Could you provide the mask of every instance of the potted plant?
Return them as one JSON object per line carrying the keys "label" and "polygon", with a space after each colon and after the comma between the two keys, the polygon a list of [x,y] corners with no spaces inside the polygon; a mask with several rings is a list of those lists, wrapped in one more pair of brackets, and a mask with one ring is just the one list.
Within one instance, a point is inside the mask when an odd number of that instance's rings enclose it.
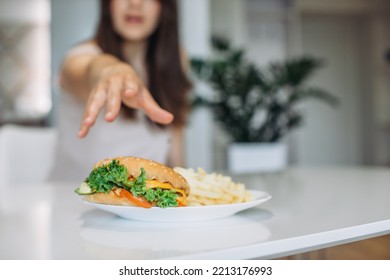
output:
{"label": "potted plant", "polygon": [[[193,107],[201,105],[210,107],[215,118],[230,138],[232,143],[228,151],[229,167],[232,172],[240,172],[266,170],[279,170],[287,165],[287,154],[286,147],[282,141],[291,130],[302,124],[303,117],[296,105],[305,99],[314,98],[321,100],[331,105],[335,105],[338,101],[336,97],[321,88],[308,86],[304,83],[323,65],[321,60],[307,56],[299,57],[280,62],[275,62],[261,69],[245,58],[245,50],[233,48],[227,40],[220,38],[214,37],[211,42],[216,55],[211,59],[191,58],[191,67],[197,78],[211,85],[214,90],[215,96],[208,98],[196,94],[193,100]],[[248,156],[241,160],[236,157],[241,155]]]}

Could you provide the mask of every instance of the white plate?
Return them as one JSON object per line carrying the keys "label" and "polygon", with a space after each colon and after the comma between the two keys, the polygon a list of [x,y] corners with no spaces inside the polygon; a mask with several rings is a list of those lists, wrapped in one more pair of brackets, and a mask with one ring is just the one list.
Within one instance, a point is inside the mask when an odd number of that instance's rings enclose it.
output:
{"label": "white plate", "polygon": [[85,201],[83,202],[98,208],[115,214],[123,218],[142,221],[167,222],[179,222],[202,221],[219,219],[231,216],[240,211],[254,207],[270,199],[271,197],[268,193],[254,190],[249,190],[255,200],[249,202],[241,203],[206,206],[192,206],[182,207],[160,208],[159,207],[145,208],[130,206],[123,206],[102,204]]}

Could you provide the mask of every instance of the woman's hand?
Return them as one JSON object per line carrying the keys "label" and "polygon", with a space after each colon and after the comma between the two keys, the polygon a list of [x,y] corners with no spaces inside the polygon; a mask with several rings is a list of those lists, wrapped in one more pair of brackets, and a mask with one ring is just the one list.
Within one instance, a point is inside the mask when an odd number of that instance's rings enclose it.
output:
{"label": "woman's hand", "polygon": [[122,103],[131,108],[142,110],[153,121],[163,124],[167,124],[171,123],[173,119],[173,115],[159,106],[153,98],[148,90],[138,76],[130,66],[125,63],[118,63],[105,68],[102,72],[99,79],[89,95],[78,135],[81,139],[88,134],[89,130],[94,124],[99,113],[105,108],[105,121],[110,122],[115,120],[119,113]]}

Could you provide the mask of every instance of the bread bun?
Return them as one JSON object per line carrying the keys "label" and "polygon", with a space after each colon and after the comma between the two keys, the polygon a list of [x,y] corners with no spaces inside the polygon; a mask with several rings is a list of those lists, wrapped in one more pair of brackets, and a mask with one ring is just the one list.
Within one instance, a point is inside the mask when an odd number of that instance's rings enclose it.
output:
{"label": "bread bun", "polygon": [[127,199],[128,198],[118,196],[112,189],[109,193],[97,193],[89,195],[84,195],[84,200],[91,202],[103,204],[117,205],[132,206],[137,206]]}
{"label": "bread bun", "polygon": [[136,157],[126,156],[122,157],[109,158],[101,160],[95,164],[94,168],[104,165],[108,164],[114,160],[118,160],[119,164],[123,165],[127,168],[129,177],[135,178],[140,175],[140,169],[144,167],[148,180],[156,180],[163,183],[169,183],[176,189],[182,189],[188,197],[190,188],[186,179],[172,169],[160,163],[154,161]]}

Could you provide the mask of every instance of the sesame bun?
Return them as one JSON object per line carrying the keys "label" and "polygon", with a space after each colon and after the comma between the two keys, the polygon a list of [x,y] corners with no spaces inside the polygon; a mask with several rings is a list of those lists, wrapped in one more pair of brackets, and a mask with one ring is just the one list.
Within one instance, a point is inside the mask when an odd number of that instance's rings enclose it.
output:
{"label": "sesame bun", "polygon": [[[104,204],[117,205],[132,206],[136,206],[130,201],[126,198],[125,197],[121,197],[112,190],[108,193],[97,193],[89,195],[84,195],[84,199],[91,202]],[[120,193],[121,189],[119,189],[118,188],[117,192],[119,191]]]}
{"label": "sesame bun", "polygon": [[95,164],[94,168],[104,165],[108,164],[114,160],[118,160],[120,164],[124,165],[128,171],[128,176],[134,178],[138,177],[140,174],[140,169],[144,168],[148,180],[156,180],[163,183],[169,183],[176,189],[180,189],[184,191],[188,197],[190,189],[186,179],[172,169],[160,163],[154,161],[136,157],[125,156],[123,157],[110,158],[99,161]]}

